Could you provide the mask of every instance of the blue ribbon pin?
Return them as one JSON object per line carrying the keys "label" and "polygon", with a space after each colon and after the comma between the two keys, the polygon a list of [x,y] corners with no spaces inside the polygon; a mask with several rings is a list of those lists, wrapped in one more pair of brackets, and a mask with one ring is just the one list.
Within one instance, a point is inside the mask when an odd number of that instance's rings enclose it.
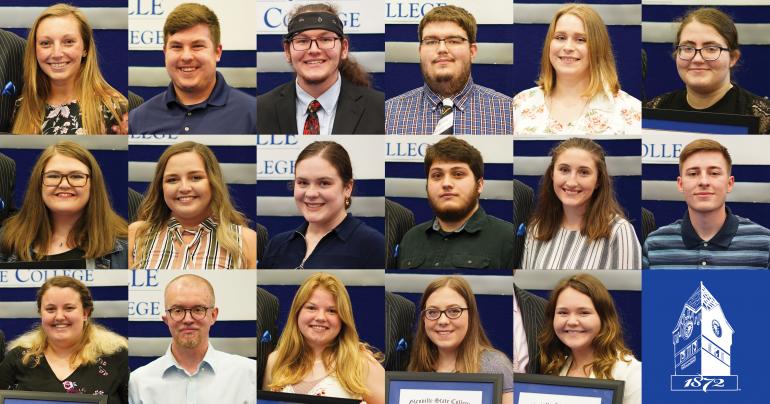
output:
{"label": "blue ribbon pin", "polygon": [[524,236],[526,233],[526,227],[524,223],[521,223],[518,228],[517,231],[517,236]]}
{"label": "blue ribbon pin", "polygon": [[16,88],[14,84],[10,81],[3,87],[2,94],[4,96],[12,96],[16,95]]}
{"label": "blue ribbon pin", "polygon": [[397,245],[394,247],[394,251],[393,255],[395,259],[396,258],[398,257],[399,248],[399,244],[395,244]]}
{"label": "blue ribbon pin", "polygon": [[396,347],[396,351],[399,352],[407,351],[408,345],[405,339],[403,338],[401,338],[398,342]]}
{"label": "blue ribbon pin", "polygon": [[261,341],[263,343],[271,342],[272,341],[272,337],[269,331],[267,330],[262,334],[260,342]]}

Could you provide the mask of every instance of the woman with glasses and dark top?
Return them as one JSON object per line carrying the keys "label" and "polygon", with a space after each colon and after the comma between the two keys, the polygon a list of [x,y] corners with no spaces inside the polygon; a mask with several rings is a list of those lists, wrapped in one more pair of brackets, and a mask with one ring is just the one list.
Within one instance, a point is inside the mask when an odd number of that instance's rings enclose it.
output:
{"label": "woman with glasses and dark top", "polygon": [[344,284],[336,277],[327,273],[319,272],[308,277],[299,288],[292,302],[287,321],[275,350],[268,356],[263,385],[266,390],[308,395],[358,399],[370,404],[385,404],[384,367],[379,363],[382,354],[374,353],[373,348],[360,340],[356,330],[350,298]]}
{"label": "woman with glasses and dark top", "polygon": [[93,155],[81,145],[71,141],[62,141],[47,147],[41,154],[31,172],[27,191],[19,212],[4,222],[0,239],[0,262],[78,260],[83,260],[86,268],[105,268],[128,269],[127,252],[127,225],[125,220],[112,210],[101,170]]}
{"label": "woman with glasses and dark top", "polygon": [[647,102],[646,107],[654,108],[732,114],[753,115],[759,117],[759,133],[770,134],[770,101],[747,91],[731,81],[731,72],[738,62],[741,55],[738,40],[738,32],[732,19],[725,13],[715,8],[701,8],[691,11],[682,18],[677,33],[673,57],[680,77],[686,88],[660,95]]}
{"label": "woman with glasses and dark top", "polygon": [[511,359],[501,352],[493,348],[485,333],[481,323],[475,297],[468,282],[460,276],[442,276],[429,283],[422,296],[419,307],[421,317],[414,340],[407,370],[415,372],[478,373],[503,374],[503,404],[513,404],[513,367]]}

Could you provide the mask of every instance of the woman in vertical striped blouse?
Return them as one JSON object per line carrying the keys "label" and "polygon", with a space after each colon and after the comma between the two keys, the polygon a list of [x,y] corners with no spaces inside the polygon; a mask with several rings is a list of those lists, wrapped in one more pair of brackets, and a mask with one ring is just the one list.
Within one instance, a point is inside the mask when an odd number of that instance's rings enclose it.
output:
{"label": "woman in vertical striped blouse", "polygon": [[129,267],[134,268],[171,269],[221,269],[256,268],[256,233],[247,227],[245,217],[233,207],[219,164],[214,154],[207,146],[189,141],[173,144],[166,149],[159,159],[152,182],[139,209],[138,220],[129,226]]}
{"label": "woman in vertical striped blouse", "polygon": [[528,227],[522,264],[523,269],[641,269],[641,249],[633,227],[626,219],[622,209],[615,197],[611,179],[607,170],[604,151],[598,143],[586,138],[571,138],[562,142],[551,151],[551,162],[541,180],[537,207]]}

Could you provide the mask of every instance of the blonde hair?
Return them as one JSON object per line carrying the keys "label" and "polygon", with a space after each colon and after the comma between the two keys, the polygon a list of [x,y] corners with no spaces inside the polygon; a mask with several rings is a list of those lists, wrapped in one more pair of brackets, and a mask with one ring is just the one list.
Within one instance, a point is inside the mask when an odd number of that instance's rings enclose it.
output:
{"label": "blonde hair", "polygon": [[566,4],[558,10],[551,21],[542,50],[540,74],[537,84],[543,91],[545,96],[549,96],[554,90],[557,80],[556,73],[550,61],[550,45],[554,36],[557,22],[563,15],[570,14],[580,19],[583,23],[587,40],[590,77],[589,84],[583,96],[590,98],[600,93],[604,93],[613,96],[617,94],[620,88],[612,46],[605,24],[597,12],[590,6],[583,4]]}
{"label": "blonde hair", "polygon": [[[27,191],[19,212],[7,220],[3,226],[3,236],[0,242],[0,250],[17,255],[21,261],[39,260],[46,255],[53,229],[48,209],[42,198],[42,190],[43,172],[50,159],[57,154],[78,160],[88,168],[90,186],[89,199],[80,218],[69,234],[67,241],[84,250],[84,258],[97,258],[108,254],[114,250],[117,238],[127,238],[127,225],[125,220],[112,210],[107,193],[104,178],[98,163],[89,151],[77,143],[70,141],[61,141],[44,149],[33,168],[29,179]],[[29,250],[35,250],[34,256]]]}
{"label": "blonde hair", "polygon": [[118,122],[122,119],[122,113],[127,110],[127,99],[105,81],[99,69],[93,32],[84,14],[77,8],[67,4],[56,4],[43,11],[30,28],[26,44],[23,65],[25,86],[22,91],[21,104],[16,114],[12,130],[13,134],[40,134],[45,113],[46,101],[51,92],[51,87],[49,79],[39,66],[36,55],[36,40],[37,30],[41,22],[47,18],[72,16],[77,20],[84,46],[85,55],[81,60],[80,72],[75,83],[75,90],[82,117],[82,126],[88,134],[104,134],[109,128],[105,127],[103,120],[103,107],[107,109],[114,119]]}
{"label": "blonde hair", "polygon": [[339,333],[333,342],[323,350],[322,358],[325,368],[333,371],[343,388],[353,395],[363,396],[369,393],[365,383],[371,358],[378,358],[382,356],[374,353],[369,345],[360,341],[355,325],[350,299],[344,284],[336,277],[327,273],[319,272],[310,276],[302,283],[293,300],[287,321],[275,350],[276,364],[271,373],[269,388],[275,391],[282,390],[285,386],[297,384],[312,370],[314,359],[313,351],[305,342],[298,325],[298,317],[301,310],[316,289],[321,288],[329,292],[334,298],[338,315],[342,325]]}
{"label": "blonde hair", "polygon": [[138,210],[137,220],[145,222],[137,228],[135,235],[135,248],[137,256],[134,266],[140,269],[149,259],[149,248],[155,236],[163,230],[171,216],[171,211],[164,200],[163,191],[163,178],[167,163],[172,156],[183,153],[193,152],[199,155],[203,161],[211,190],[211,197],[210,208],[214,220],[217,224],[216,231],[216,239],[218,243],[233,259],[233,267],[238,268],[246,267],[246,260],[239,241],[239,235],[234,225],[244,226],[246,222],[244,215],[236,210],[230,199],[228,188],[224,180],[218,160],[210,148],[205,145],[190,141],[186,141],[169,146],[161,156],[156,166],[153,179]]}

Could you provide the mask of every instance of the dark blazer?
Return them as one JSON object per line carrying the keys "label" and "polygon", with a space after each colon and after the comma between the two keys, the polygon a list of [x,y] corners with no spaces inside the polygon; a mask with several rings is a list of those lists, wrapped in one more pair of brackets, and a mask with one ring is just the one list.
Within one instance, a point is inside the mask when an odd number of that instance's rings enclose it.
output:
{"label": "dark blazer", "polygon": [[526,336],[529,359],[526,369],[526,373],[539,373],[540,368],[539,361],[539,357],[540,351],[537,340],[538,335],[544,326],[548,326],[545,323],[545,312],[547,301],[544,299],[525,290],[520,289],[514,284],[514,291],[522,317],[523,324]]}
{"label": "dark blazer", "polygon": [[399,204],[388,199],[385,199],[385,217],[386,221],[385,230],[386,254],[386,268],[391,269],[397,268],[397,261],[394,252],[395,247],[401,240],[404,234],[415,225],[415,221],[414,214],[407,208]]}
{"label": "dark blazer", "polygon": [[657,227],[655,222],[655,218],[653,213],[647,209],[642,207],[642,238],[639,242],[643,245],[648,235],[653,231],[657,229]]}
{"label": "dark blazer", "polygon": [[0,226],[2,225],[3,221],[13,213],[13,204],[15,180],[15,161],[9,157],[1,153],[0,154]]}
{"label": "dark blazer", "polygon": [[257,222],[256,226],[257,242],[257,261],[261,260],[264,252],[265,247],[269,239],[269,235],[267,229],[263,226]]}
{"label": "dark blazer", "polygon": [[279,301],[274,295],[261,288],[257,287],[257,336],[258,340],[257,353],[257,388],[261,391],[263,378],[268,356],[274,349],[277,343],[279,337],[277,324],[279,312]]}
{"label": "dark blazer", "polygon": [[[412,330],[415,318],[416,305],[413,302],[402,296],[386,291],[385,294],[385,310],[386,314],[385,323],[385,356],[384,367],[386,371],[406,371],[411,350],[412,338]],[[399,350],[397,349],[399,342],[403,339],[406,344],[406,349]]]}
{"label": "dark blazer", "polygon": [[[343,77],[332,132],[334,134],[384,134],[384,94],[380,92],[367,87],[357,86]],[[295,81],[293,80],[257,97],[257,134],[298,134],[296,118],[296,92]]]}
{"label": "dark blazer", "polygon": [[26,41],[15,34],[11,32],[0,29],[0,94],[7,84],[11,81],[15,87],[15,93],[7,95],[0,95],[0,132],[10,132],[12,125],[12,117],[14,109],[15,101],[21,94],[24,82],[23,77],[23,58],[25,49]]}
{"label": "dark blazer", "polygon": [[514,204],[513,221],[515,234],[514,239],[513,253],[514,257],[514,268],[521,268],[521,262],[523,255],[526,236],[526,231],[522,231],[519,235],[519,230],[523,224],[525,230],[534,206],[534,193],[532,188],[518,180],[513,179],[513,200]]}
{"label": "dark blazer", "polygon": [[4,334],[2,330],[0,330],[0,363],[3,361],[5,353],[5,338]]}
{"label": "dark blazer", "polygon": [[133,91],[129,91],[128,94],[128,99],[129,111],[134,109],[141,105],[144,101],[144,98],[143,98],[137,94],[132,92]]}
{"label": "dark blazer", "polygon": [[144,196],[137,191],[129,187],[128,190],[128,223],[135,222],[138,214],[138,210]]}

